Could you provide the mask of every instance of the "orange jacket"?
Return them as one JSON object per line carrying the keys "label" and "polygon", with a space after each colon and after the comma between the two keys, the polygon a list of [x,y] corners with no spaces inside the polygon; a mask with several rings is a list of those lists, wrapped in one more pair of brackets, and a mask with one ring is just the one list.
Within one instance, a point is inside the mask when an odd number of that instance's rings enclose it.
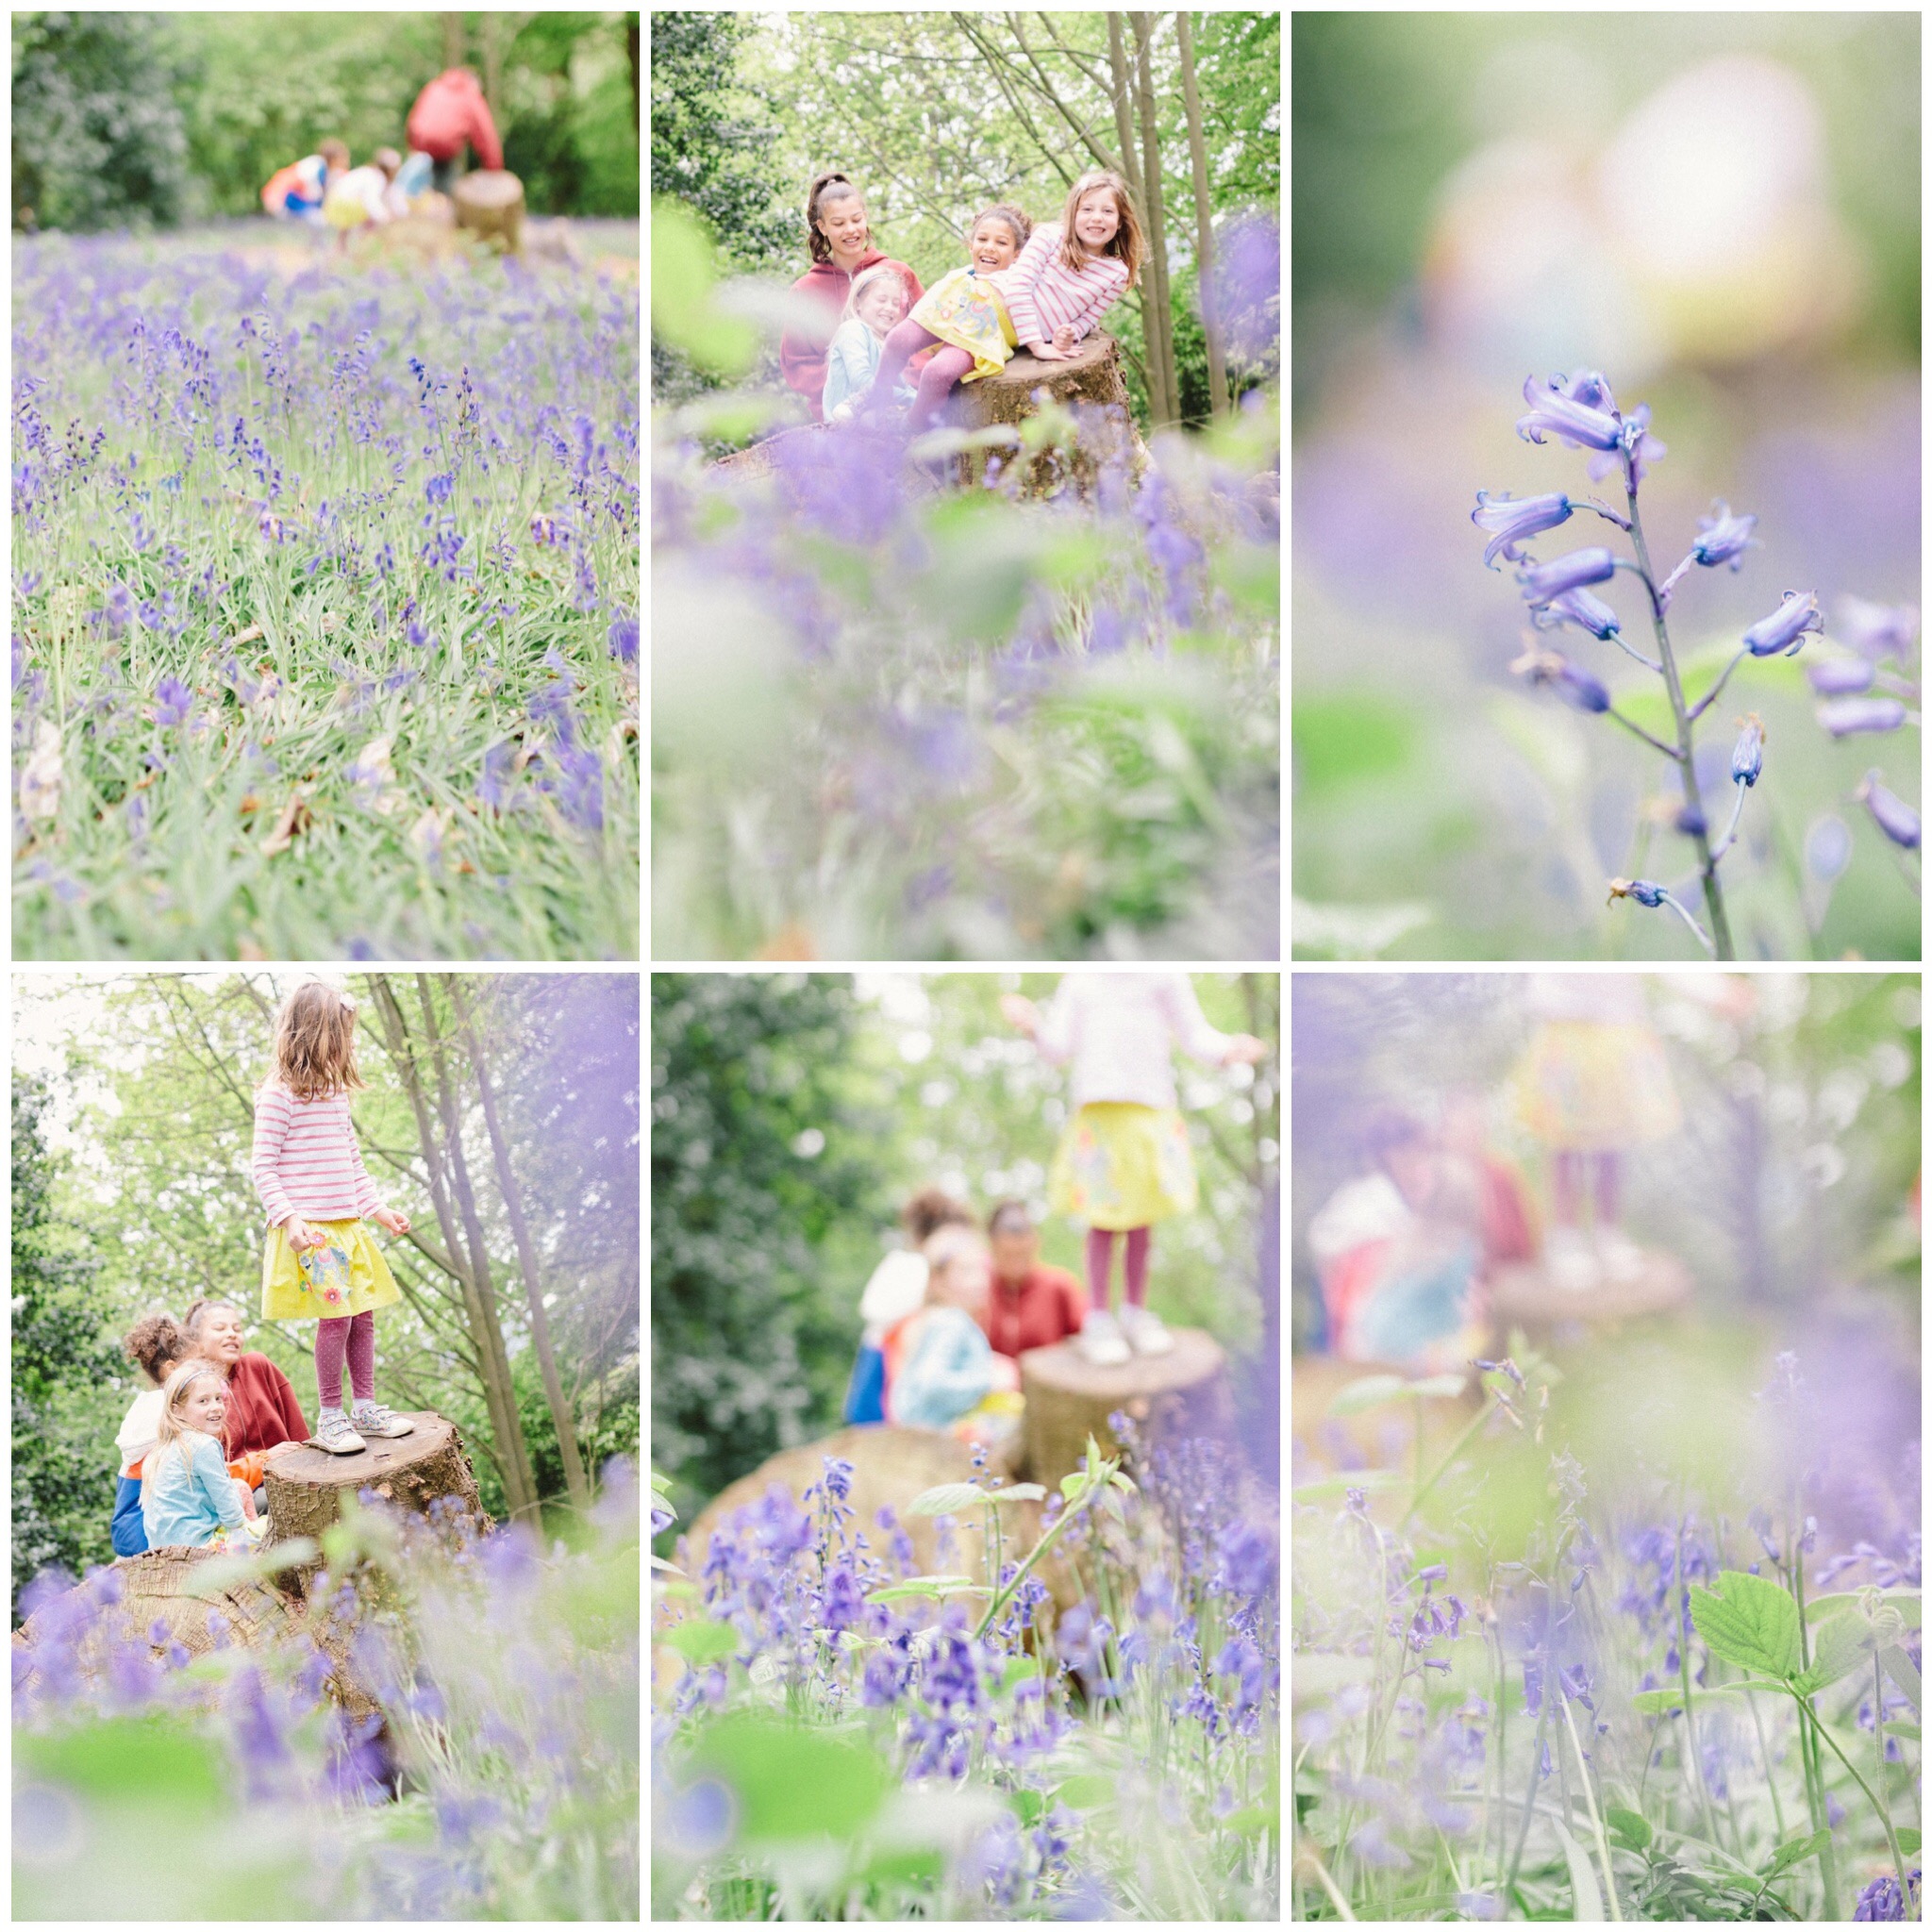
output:
{"label": "orange jacket", "polygon": [[408,118],[407,132],[410,146],[439,161],[455,160],[466,145],[473,146],[482,166],[494,171],[503,168],[502,147],[480,83],[465,70],[452,69],[437,76],[421,92]]}

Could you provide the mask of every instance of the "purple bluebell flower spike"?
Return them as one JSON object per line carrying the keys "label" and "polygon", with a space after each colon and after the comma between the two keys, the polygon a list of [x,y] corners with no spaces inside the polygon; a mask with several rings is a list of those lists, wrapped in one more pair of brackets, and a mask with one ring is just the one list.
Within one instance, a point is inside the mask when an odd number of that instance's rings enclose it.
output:
{"label": "purple bluebell flower spike", "polygon": [[1606,582],[1614,575],[1618,564],[1615,556],[1607,546],[1590,546],[1567,554],[1543,564],[1533,564],[1517,574],[1525,600],[1533,607],[1545,605],[1557,596],[1588,585]]}
{"label": "purple bluebell flower spike", "polygon": [[1593,372],[1585,372],[1573,378],[1556,375],[1540,386],[1534,376],[1525,378],[1522,394],[1531,412],[1518,420],[1517,432],[1523,440],[1541,444],[1551,435],[1569,446],[1606,452],[1622,449],[1624,430],[1605,378]]}
{"label": "purple bluebell flower spike", "polygon": [[1823,633],[1824,625],[1815,591],[1787,591],[1779,609],[1750,626],[1743,634],[1742,644],[1751,656],[1796,655],[1807,633]]}
{"label": "purple bluebell flower spike", "polygon": [[1487,491],[1477,491],[1477,505],[1470,520],[1491,536],[1483,555],[1486,567],[1494,568],[1499,556],[1512,562],[1523,560],[1522,543],[1529,537],[1559,525],[1568,520],[1576,507],[1565,493],[1554,492],[1517,500],[1507,491],[1493,495]]}

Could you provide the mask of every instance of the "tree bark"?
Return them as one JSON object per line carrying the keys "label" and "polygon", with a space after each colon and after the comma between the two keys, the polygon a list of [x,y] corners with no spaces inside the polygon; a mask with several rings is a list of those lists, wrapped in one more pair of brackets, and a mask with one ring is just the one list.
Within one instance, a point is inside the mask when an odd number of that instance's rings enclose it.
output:
{"label": "tree bark", "polygon": [[527,1514],[536,1516],[539,1495],[521,1420],[491,1274],[487,1244],[462,1144],[461,1123],[442,1039],[439,1030],[428,976],[418,975],[418,991],[437,1086],[445,1151],[450,1164],[451,1180],[470,1256],[477,1301],[484,1321],[486,1344],[499,1373],[510,1436],[505,1453],[515,1462],[525,1495]]}
{"label": "tree bark", "polygon": [[1142,309],[1151,308],[1158,326],[1148,330],[1150,351],[1159,363],[1162,406],[1155,425],[1179,423],[1180,415],[1170,289],[1157,106],[1153,91],[1151,49],[1158,16],[1138,11],[1130,16],[1136,41],[1141,128],[1143,144],[1142,169],[1148,249],[1147,275],[1148,288]]}
{"label": "tree bark", "polygon": [[371,974],[368,982],[383,1021],[390,1055],[413,1108],[431,1200],[447,1254],[440,1257],[432,1245],[411,1233],[410,1242],[458,1282],[462,1293],[466,1322],[477,1354],[477,1369],[496,1451],[493,1456],[513,1517],[535,1513],[534,1482],[529,1478],[526,1454],[517,1453],[522,1440],[512,1388],[500,1355],[500,1334],[491,1347],[493,1324],[479,1296],[474,1274],[465,1261],[460,1230],[449,1196],[430,1113],[402,1013],[386,975]]}
{"label": "tree bark", "polygon": [[1215,306],[1212,275],[1214,259],[1212,220],[1204,133],[1188,13],[1180,9],[1175,17],[1196,217],[1198,293],[1208,364],[1210,413],[1226,414],[1229,409],[1224,357]]}
{"label": "tree bark", "polygon": [[443,64],[445,71],[463,64],[466,42],[464,16],[461,11],[443,11],[441,16],[442,28]]}
{"label": "tree bark", "polygon": [[[1112,102],[1122,158],[1122,172],[1135,205],[1146,216],[1149,205],[1134,131],[1134,92],[1126,53],[1121,12],[1108,12],[1109,68]],[[1148,396],[1150,419],[1156,425],[1167,419],[1166,405],[1160,389],[1164,368],[1157,350],[1157,320],[1149,270],[1141,275],[1139,292],[1142,329],[1142,375]]]}
{"label": "tree bark", "polygon": [[380,1497],[425,1517],[437,1497],[451,1497],[475,1517],[481,1529],[489,1526],[460,1435],[453,1424],[430,1410],[410,1412],[414,1433],[398,1439],[370,1439],[366,1451],[343,1457],[306,1446],[275,1457],[267,1464],[264,1476],[272,1545],[306,1536],[316,1541],[341,1517],[341,1496],[371,1486]]}
{"label": "tree bark", "polygon": [[511,1226],[530,1315],[532,1336],[556,1431],[570,1500],[580,1509],[587,1509],[591,1498],[576,1439],[574,1417],[560,1382],[543,1302],[541,1276],[524,1210],[523,1200],[501,1126],[488,1069],[458,975],[451,975],[450,986],[453,1004],[475,1077],[499,1188]]}

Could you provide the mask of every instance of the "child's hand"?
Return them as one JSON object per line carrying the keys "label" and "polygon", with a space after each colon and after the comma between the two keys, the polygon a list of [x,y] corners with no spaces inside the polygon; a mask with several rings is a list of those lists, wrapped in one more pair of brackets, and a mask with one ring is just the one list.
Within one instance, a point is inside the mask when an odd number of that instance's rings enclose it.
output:
{"label": "child's hand", "polygon": [[371,1218],[391,1234],[398,1237],[407,1235],[410,1224],[405,1216],[391,1208],[381,1208],[375,1211]]}
{"label": "child's hand", "polygon": [[1063,324],[1056,330],[1053,340],[1053,347],[1066,355],[1071,356],[1077,346],[1077,339],[1071,324]]}
{"label": "child's hand", "polygon": [[1008,993],[1001,996],[1000,1006],[1002,1013],[1010,1024],[1029,1037],[1036,1036],[1040,1023],[1038,1008],[1032,1000],[1022,994]]}
{"label": "child's hand", "polygon": [[1254,1064],[1265,1058],[1268,1051],[1266,1043],[1255,1036],[1242,1034],[1234,1036],[1222,1056],[1221,1064],[1224,1066],[1240,1063]]}
{"label": "child's hand", "polygon": [[1066,356],[1056,346],[1050,342],[1037,341],[1026,344],[1027,348],[1036,359],[1046,361],[1067,359]]}
{"label": "child's hand", "polygon": [[324,1245],[326,1238],[299,1217],[291,1215],[285,1224],[285,1231],[291,1246],[298,1251],[307,1247]]}

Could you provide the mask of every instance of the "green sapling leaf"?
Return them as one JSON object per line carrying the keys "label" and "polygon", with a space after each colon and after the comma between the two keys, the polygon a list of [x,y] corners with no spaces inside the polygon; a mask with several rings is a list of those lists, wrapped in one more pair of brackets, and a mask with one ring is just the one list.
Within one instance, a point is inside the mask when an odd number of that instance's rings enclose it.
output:
{"label": "green sapling leaf", "polygon": [[1811,1665],[1792,1681],[1793,1688],[1805,1695],[1833,1684],[1865,1664],[1874,1648],[1873,1631],[1861,1615],[1833,1616],[1817,1628]]}
{"label": "green sapling leaf", "polygon": [[1715,1656],[1740,1668],[1779,1679],[1791,1679],[1803,1668],[1798,1608],[1790,1595],[1772,1579],[1734,1571],[1722,1572],[1717,1592],[1693,1584],[1690,1593],[1692,1624]]}
{"label": "green sapling leaf", "polygon": [[1910,1701],[1915,1710],[1923,1714],[1923,1689],[1921,1673],[1907,1653],[1900,1645],[1892,1644],[1885,1647],[1880,1653],[1880,1659],[1887,1674]]}
{"label": "green sapling leaf", "polygon": [[989,1493],[971,1483],[963,1482],[941,1485],[924,1491],[907,1506],[908,1513],[924,1516],[958,1514],[989,1501]]}
{"label": "green sapling leaf", "polygon": [[1769,1862],[1760,1868],[1762,1875],[1769,1881],[1790,1867],[1807,1858],[1821,1855],[1831,1843],[1830,1830],[1821,1831],[1790,1840],[1779,1846]]}
{"label": "green sapling leaf", "polygon": [[1330,1402],[1327,1412],[1331,1418],[1362,1412],[1401,1398],[1408,1387],[1403,1377],[1392,1373],[1364,1376],[1348,1384]]}
{"label": "green sapling leaf", "polygon": [[1607,1807],[1605,1813],[1606,1822],[1609,1830],[1626,1849],[1641,1852],[1651,1842],[1652,1827],[1642,1814],[1616,1807]]}
{"label": "green sapling leaf", "polygon": [[729,1624],[708,1620],[690,1619],[679,1623],[658,1640],[694,1667],[716,1662],[736,1653],[741,1641],[738,1632]]}

